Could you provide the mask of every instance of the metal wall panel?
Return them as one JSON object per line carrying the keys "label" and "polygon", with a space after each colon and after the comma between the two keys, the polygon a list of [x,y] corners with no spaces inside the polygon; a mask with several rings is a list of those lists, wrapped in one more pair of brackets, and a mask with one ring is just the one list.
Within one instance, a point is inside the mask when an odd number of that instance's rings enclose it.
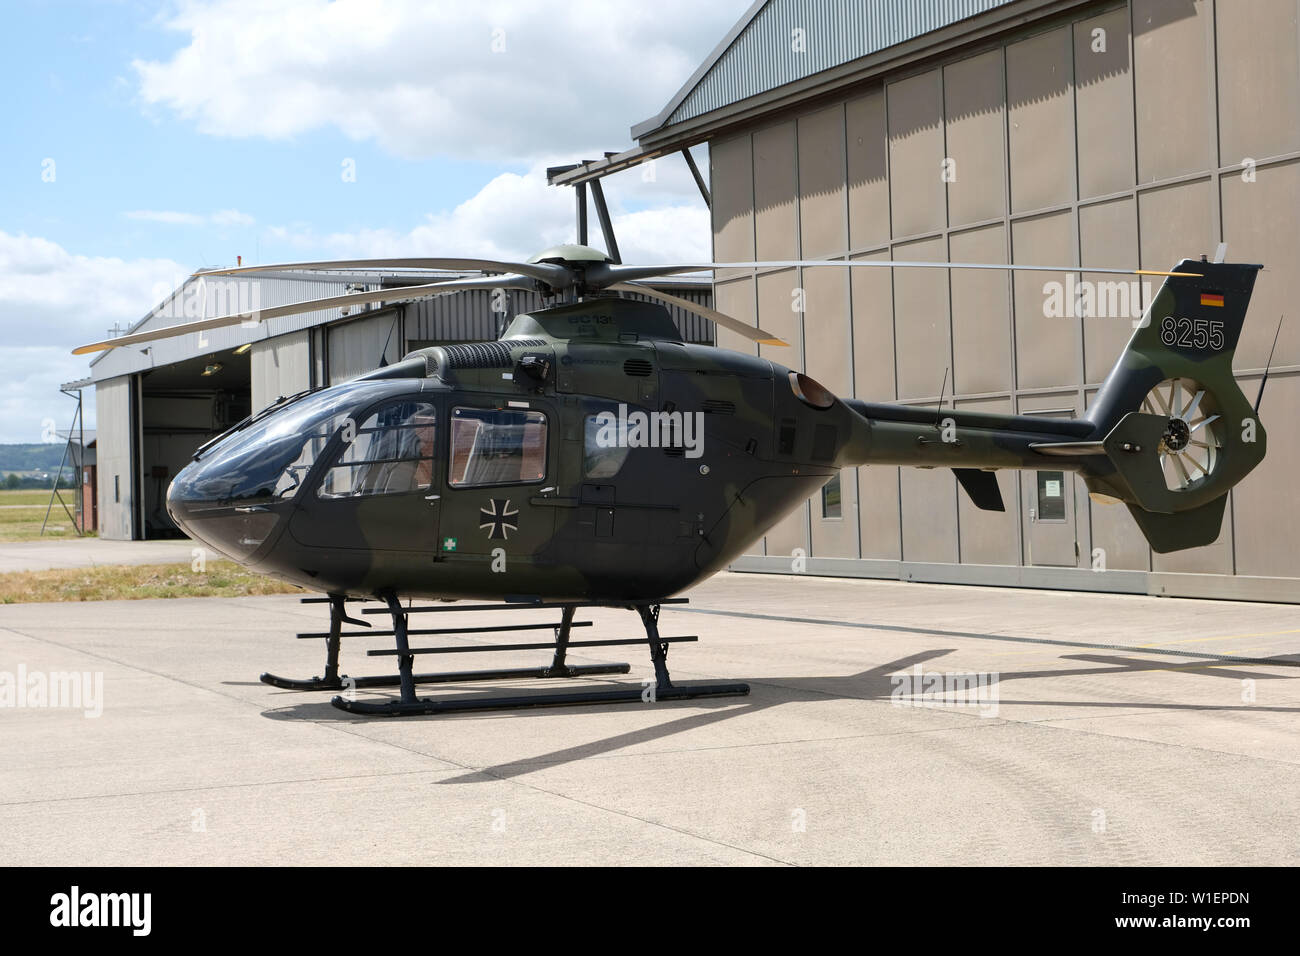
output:
{"label": "metal wall panel", "polygon": [[[901,399],[933,397],[939,394],[945,369],[951,368],[948,272],[940,269],[898,269],[893,277],[894,325],[898,394]],[[893,246],[893,258],[908,261],[945,261],[947,256],[946,244],[942,237]]]}
{"label": "metal wall panel", "polygon": [[[1300,421],[1300,372],[1270,373],[1261,408],[1261,418],[1270,431],[1266,459],[1234,490],[1231,506],[1235,536],[1237,574],[1300,577],[1300,548],[1295,547],[1300,538],[1300,509],[1296,505],[1295,477],[1300,471],[1300,443],[1295,442],[1296,422]],[[1258,376],[1243,377],[1243,389],[1252,399],[1258,392]]]}
{"label": "metal wall panel", "polygon": [[882,88],[845,102],[849,207],[850,249],[861,249],[886,244],[890,236],[890,207],[888,173],[888,155],[884,92]]}
{"label": "metal wall panel", "polygon": [[952,470],[944,468],[929,469],[908,469],[900,484],[901,494],[902,557],[906,561],[956,563],[959,559],[957,529],[957,485]]}
{"label": "metal wall panel", "polygon": [[757,281],[757,293],[759,325],[766,331],[789,343],[789,347],[759,345],[759,355],[792,369],[802,370],[804,363],[800,314],[795,310],[800,282],[798,270],[788,269],[760,275]]}
{"label": "metal wall panel", "polygon": [[1210,110],[1214,66],[1207,54],[1210,45],[1209,4],[1204,0],[1131,0],[1133,44],[1138,182],[1152,182],[1208,168],[1218,158]]}
{"label": "metal wall panel", "polygon": [[[1093,284],[1098,293],[1095,311],[1099,313],[1112,311],[1111,306],[1129,305],[1129,315],[1099,314],[1082,318],[1086,383],[1099,383],[1103,381],[1133,333],[1136,320],[1130,316],[1134,310],[1140,315],[1149,299],[1144,295],[1149,287],[1152,297],[1159,286],[1157,279],[1093,273],[1084,273],[1082,279]],[[1080,257],[1084,263],[1136,263],[1139,255],[1137,231],[1136,202],[1128,197],[1082,207],[1079,211]]]}
{"label": "metal wall panel", "polygon": [[1278,336],[1273,362],[1275,366],[1300,365],[1300,318],[1294,305],[1299,293],[1295,265],[1300,262],[1300,159],[1255,170],[1253,181],[1246,181],[1240,173],[1225,174],[1220,181],[1224,240],[1234,261],[1261,262],[1267,267],[1258,276],[1250,305],[1251,321],[1245,324],[1235,358],[1237,368],[1262,368],[1267,361],[1279,315],[1288,315]]}
{"label": "metal wall panel", "polygon": [[[710,163],[711,213],[713,225],[715,261],[749,261],[754,259],[754,212],[752,142],[750,134],[710,144]],[[723,282],[737,274],[736,269],[717,272],[716,281]]]}
{"label": "metal wall panel", "polygon": [[1073,90],[1071,71],[1071,39],[1069,27],[1064,27],[1009,45],[1006,49],[1006,76],[1009,118],[1008,144],[1011,175],[1011,205],[1014,212],[1035,210],[1070,201],[1075,196]]}
{"label": "metal wall panel", "polygon": [[1129,55],[1130,42],[1128,10],[1121,8],[1073,24],[1076,114],[1077,119],[1078,195],[1085,198],[1106,195],[1129,188],[1134,183],[1133,92]]}
{"label": "metal wall panel", "polygon": [[1184,258],[1214,251],[1217,240],[1212,229],[1211,219],[1213,194],[1209,178],[1141,192],[1138,199],[1141,261],[1143,268],[1166,270]]}
{"label": "metal wall panel", "polygon": [[[1004,512],[985,511],[976,507],[964,491],[957,491],[960,555],[962,563],[1004,565],[1019,565],[1021,557],[1017,509],[1013,506],[1017,493],[1017,478],[1015,472],[997,471],[996,476],[1003,501],[1007,508]],[[958,406],[961,410],[1008,414],[1012,411],[1010,400],[1005,399],[959,402]]]}
{"label": "metal wall panel", "polygon": [[[725,283],[720,283],[715,287],[716,306],[718,310],[748,324],[757,325],[756,315],[754,279],[750,276],[743,276]],[[756,354],[755,342],[720,327],[717,331],[717,347],[730,349],[750,355]]]}
{"label": "metal wall panel", "polygon": [[[953,270],[950,274],[953,341],[953,387],[956,393],[971,394],[1009,391],[1012,386],[1011,363],[1011,338],[1007,325],[1009,309],[1009,279],[1006,273],[986,270]],[[999,224],[952,234],[949,240],[949,258],[954,261],[1002,263],[1006,258],[1006,228]]]}
{"label": "metal wall panel", "polygon": [[797,258],[797,240],[795,126],[791,121],[756,131],[753,137],[753,174],[756,215],[756,257],[759,261]]}
{"label": "metal wall panel", "polygon": [[842,254],[848,240],[847,223],[844,123],[844,105],[839,105],[801,117],[798,121],[798,164],[800,257],[806,259],[827,257]]}
{"label": "metal wall panel", "polygon": [[[1017,385],[1021,388],[1042,388],[1065,384],[1081,384],[1080,326],[1078,317],[1045,315],[1050,283],[1059,283],[1064,291],[1066,277],[1064,273],[1020,271],[1013,273]],[[1012,228],[1012,259],[1016,263],[1047,265],[1068,264],[1075,261],[1073,216],[1068,211],[1014,221]]]}
{"label": "metal wall panel", "polygon": [[[854,396],[869,401],[892,401],[896,395],[893,283],[892,270],[880,268],[859,268],[851,270],[851,294],[854,343]],[[853,258],[883,260],[891,258],[888,249],[875,253]]]}
{"label": "metal wall panel", "polygon": [[889,147],[890,195],[893,236],[898,237],[914,236],[941,229],[946,223],[945,186],[942,178],[944,157],[943,94],[940,70],[934,69],[886,86]]}
{"label": "metal wall panel", "polygon": [[871,466],[856,468],[859,504],[861,554],[863,558],[897,560],[901,558],[900,497],[900,469],[892,466]]}
{"label": "metal wall panel", "polygon": [[1300,150],[1300,3],[1295,0],[1216,0],[1217,45],[1219,62],[1249,64],[1249,68],[1221,70],[1217,73],[1221,160],[1224,165]]}
{"label": "metal wall panel", "polygon": [[1002,50],[998,49],[946,66],[943,70],[946,157],[952,162],[947,187],[948,225],[957,225],[988,220],[1005,215],[1005,191],[1003,187],[1006,167],[1003,68]]}

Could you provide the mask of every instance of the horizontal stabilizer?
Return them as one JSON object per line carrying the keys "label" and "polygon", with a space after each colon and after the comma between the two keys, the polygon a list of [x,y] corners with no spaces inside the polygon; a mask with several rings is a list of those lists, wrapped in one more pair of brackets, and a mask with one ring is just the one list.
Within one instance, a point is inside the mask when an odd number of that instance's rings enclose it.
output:
{"label": "horizontal stabilizer", "polygon": [[1002,512],[1005,508],[995,472],[972,468],[952,468],[958,480],[975,505],[982,510]]}

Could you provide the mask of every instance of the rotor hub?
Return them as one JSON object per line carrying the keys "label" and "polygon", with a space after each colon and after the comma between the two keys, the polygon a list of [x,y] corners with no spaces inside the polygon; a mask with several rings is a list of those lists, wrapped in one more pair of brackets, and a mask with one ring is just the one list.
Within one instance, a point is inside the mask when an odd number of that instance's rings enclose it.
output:
{"label": "rotor hub", "polygon": [[1186,448],[1190,440],[1191,434],[1190,428],[1186,421],[1180,418],[1171,418],[1166,427],[1162,440],[1162,448],[1168,451],[1176,452]]}

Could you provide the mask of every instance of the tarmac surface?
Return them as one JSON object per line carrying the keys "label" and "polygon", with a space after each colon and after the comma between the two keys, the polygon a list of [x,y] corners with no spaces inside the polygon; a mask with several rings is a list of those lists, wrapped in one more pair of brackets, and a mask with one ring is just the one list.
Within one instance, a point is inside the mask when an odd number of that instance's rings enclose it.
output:
{"label": "tarmac surface", "polygon": [[[0,711],[0,864],[981,864],[1297,864],[1300,851],[1300,666],[1300,607],[788,576],[721,574],[693,591],[688,609],[664,607],[661,633],[702,636],[668,655],[674,680],[747,679],[749,697],[560,707],[409,718],[360,718],[330,707],[330,692],[285,692],[257,682],[261,670],[304,678],[322,672],[323,644],[293,634],[324,629],[326,610],[289,596],[0,606],[0,680],[82,671],[102,678],[102,694],[76,708],[27,705]],[[467,669],[549,663],[549,651],[418,657],[416,670]],[[571,653],[571,663],[628,660],[630,675],[577,681],[594,688],[621,682],[637,687],[651,672],[644,648],[631,646]],[[424,686],[424,697],[572,688],[572,680]],[[595,624],[574,637],[639,637],[639,622],[626,610],[579,611]],[[366,658],[363,648],[390,646],[378,639],[344,641],[344,672],[384,674],[394,658]],[[416,616],[477,624],[518,622],[522,611]],[[933,679],[972,674],[980,695],[959,684],[927,697]],[[414,639],[413,644],[502,642],[512,635]],[[366,700],[393,692],[361,689]]]}
{"label": "tarmac surface", "polygon": [[109,565],[127,565],[189,563],[193,559],[192,550],[196,545],[189,539],[142,541],[122,541],[89,537],[77,539],[51,539],[42,541],[0,542],[0,573]]}

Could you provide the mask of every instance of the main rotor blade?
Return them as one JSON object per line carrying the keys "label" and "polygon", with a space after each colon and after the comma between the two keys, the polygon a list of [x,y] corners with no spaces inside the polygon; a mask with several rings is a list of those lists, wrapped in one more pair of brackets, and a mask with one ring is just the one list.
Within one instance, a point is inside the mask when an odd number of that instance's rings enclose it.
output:
{"label": "main rotor blade", "polygon": [[707,262],[687,264],[667,264],[659,266],[631,266],[604,264],[588,268],[586,280],[590,288],[610,288],[612,283],[688,272],[727,269],[810,267],[873,268],[923,268],[1091,273],[1179,277],[1201,277],[1195,273],[1119,268],[1107,268],[1087,266],[1056,266],[934,261],[852,260],[768,260],[739,262]]}
{"label": "main rotor blade", "polygon": [[289,263],[210,270],[194,275],[237,275],[260,272],[326,270],[432,269],[460,271],[490,271],[528,276],[545,282],[555,288],[567,288],[573,281],[572,273],[564,266],[554,263],[520,263],[474,258],[388,258]]}
{"label": "main rotor blade", "polygon": [[250,321],[259,321],[292,315],[377,302],[400,302],[417,300],[466,289],[532,288],[532,281],[522,276],[488,276],[468,279],[351,293],[207,319],[130,334],[81,346],[72,351],[75,356],[230,326]]}
{"label": "main rotor blade", "polygon": [[643,285],[629,282],[612,284],[604,287],[612,290],[638,293],[682,308],[712,321],[716,324],[760,344],[788,347],[788,343],[764,331],[718,311],[683,298],[677,297]]}

